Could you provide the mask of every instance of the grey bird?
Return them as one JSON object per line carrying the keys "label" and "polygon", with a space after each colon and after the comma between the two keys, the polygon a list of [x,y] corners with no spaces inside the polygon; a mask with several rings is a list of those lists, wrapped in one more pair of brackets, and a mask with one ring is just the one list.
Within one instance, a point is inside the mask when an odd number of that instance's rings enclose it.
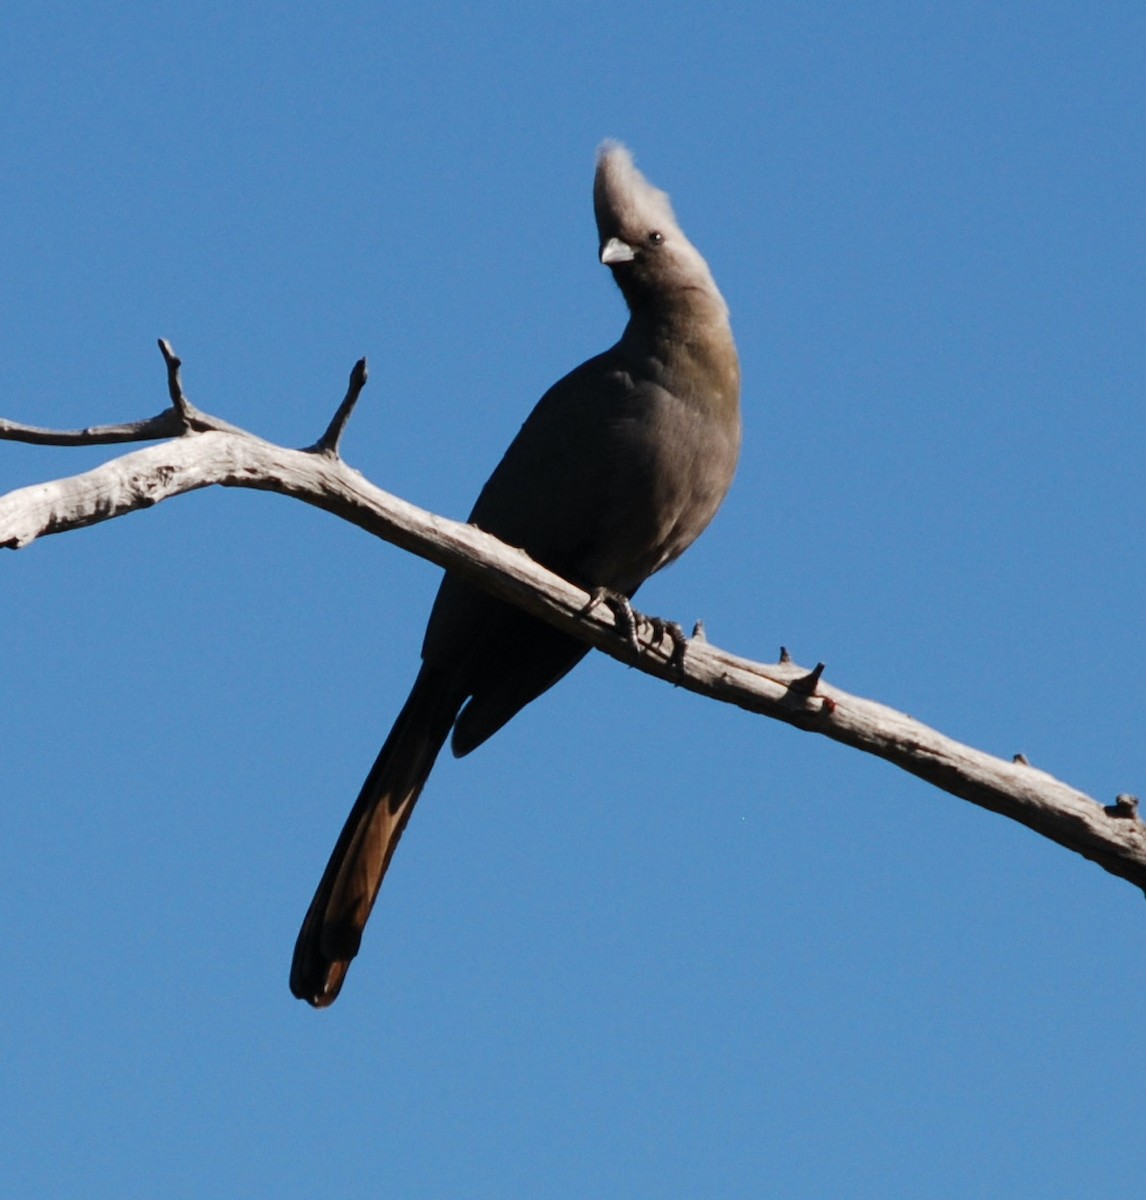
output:
{"label": "grey bird", "polygon": [[[469,520],[584,589],[630,598],[647,577],[678,557],[709,524],[731,485],[740,449],[740,368],[727,308],[705,261],[679,228],[667,195],[647,182],[623,146],[607,142],[598,153],[593,194],[601,262],[609,267],[627,303],[630,318],[618,343],[556,382],[536,405],[477,498]],[[587,653],[587,646],[447,572],[433,606],[423,644],[421,670],[342,830],[297,938],[290,980],[291,992],[318,1008],[330,1005],[338,995],[396,846],[446,737],[458,757],[469,753],[570,670]]]}

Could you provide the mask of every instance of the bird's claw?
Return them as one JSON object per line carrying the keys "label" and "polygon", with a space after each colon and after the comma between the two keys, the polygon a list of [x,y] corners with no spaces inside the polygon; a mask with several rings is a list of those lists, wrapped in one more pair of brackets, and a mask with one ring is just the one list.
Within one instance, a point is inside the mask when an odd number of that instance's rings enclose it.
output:
{"label": "bird's claw", "polygon": [[639,654],[643,648],[638,636],[638,629],[647,624],[651,632],[650,646],[659,646],[667,635],[673,644],[669,663],[678,674],[682,671],[689,640],[678,623],[654,616],[647,616],[634,609],[628,597],[611,589],[600,587],[593,590],[585,611],[590,611],[599,604],[604,604],[613,614],[618,633],[634,652]]}
{"label": "bird's claw", "polygon": [[612,612],[619,636],[629,644],[635,653],[639,653],[641,648],[637,633],[640,617],[634,610],[628,597],[609,588],[599,587],[592,591],[585,611],[590,611],[598,605],[603,604]]}
{"label": "bird's claw", "polygon": [[659,645],[667,634],[672,643],[672,651],[668,663],[678,675],[683,672],[685,657],[688,648],[689,640],[679,623],[654,616],[646,618],[651,628],[654,643]]}

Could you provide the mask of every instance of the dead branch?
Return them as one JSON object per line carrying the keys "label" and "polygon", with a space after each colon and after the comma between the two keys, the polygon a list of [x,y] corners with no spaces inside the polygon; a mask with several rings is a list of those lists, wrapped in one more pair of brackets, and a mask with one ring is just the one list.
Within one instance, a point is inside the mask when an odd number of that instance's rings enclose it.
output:
{"label": "dead branch", "polygon": [[328,511],[393,544],[468,577],[495,594],[627,664],[696,693],[817,733],[884,759],[947,792],[1017,821],[1146,891],[1146,833],[1133,796],[1121,795],[1109,807],[1017,758],[1009,762],[966,746],[885,705],[848,694],[823,681],[823,663],[811,670],[794,664],[784,649],[777,665],[743,659],[708,643],[699,625],[687,643],[675,623],[619,612],[546,570],[523,553],[470,526],[429,513],[376,487],[338,457],[339,440],[367,379],[365,359],[355,364],[345,398],[322,437],[308,450],[279,447],[194,408],[183,394],[179,361],[168,343],[161,340],[172,406],[158,416],[133,423],[72,431],[52,431],[0,420],[0,439],[63,446],[174,439],[123,455],[83,474],[18,489],[0,497],[0,548],[18,549],[47,534],[65,532],[148,507],[176,495],[213,485],[277,491]]}

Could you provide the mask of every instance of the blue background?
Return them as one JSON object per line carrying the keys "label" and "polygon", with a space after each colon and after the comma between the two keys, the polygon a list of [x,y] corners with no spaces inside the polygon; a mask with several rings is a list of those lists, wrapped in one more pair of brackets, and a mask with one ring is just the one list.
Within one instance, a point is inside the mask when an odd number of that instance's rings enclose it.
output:
{"label": "blue background", "polygon": [[[582,5],[7,3],[0,17],[0,412],[59,428],[138,418],[166,403],[157,335],[173,339],[193,401],[270,439],[302,446],[324,429],[356,357],[369,355],[372,379],[343,444],[349,462],[408,500],[460,518],[530,406],[552,380],[618,336],[624,306],[597,258],[590,195],[594,148],[607,135],[626,140],[710,262],[732,309],[744,368],[745,452],[734,490],[705,539],[641,593],[644,607],[686,623],[703,616],[714,642],[750,657],[827,661],[829,679],[1005,758],[1016,752],[1102,800],[1144,788],[1144,121],[1146,9],[1135,3]],[[2,557],[0,916],[5,933],[0,1116],[6,1186],[19,1195],[1138,1197],[1144,1175],[1146,908],[1139,892],[1049,842],[852,751],[678,691],[596,656],[468,760],[441,760],[401,848],[342,1000],[321,1014],[291,999],[285,981],[294,934],[343,817],[411,681],[437,570],[321,513],[271,495],[214,490]],[[3,488],[79,471],[110,453],[0,446]]]}

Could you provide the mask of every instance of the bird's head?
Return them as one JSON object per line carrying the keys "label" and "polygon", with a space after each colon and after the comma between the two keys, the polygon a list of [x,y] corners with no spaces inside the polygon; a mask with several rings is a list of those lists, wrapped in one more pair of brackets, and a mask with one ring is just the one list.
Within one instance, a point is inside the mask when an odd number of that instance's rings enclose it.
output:
{"label": "bird's head", "polygon": [[636,167],[629,151],[617,142],[607,142],[599,149],[594,186],[594,206],[599,236],[600,262],[609,267],[631,308],[660,301],[670,302],[683,295],[695,300],[698,292],[709,294],[727,312],[704,259],[679,228],[668,195],[648,182]]}

